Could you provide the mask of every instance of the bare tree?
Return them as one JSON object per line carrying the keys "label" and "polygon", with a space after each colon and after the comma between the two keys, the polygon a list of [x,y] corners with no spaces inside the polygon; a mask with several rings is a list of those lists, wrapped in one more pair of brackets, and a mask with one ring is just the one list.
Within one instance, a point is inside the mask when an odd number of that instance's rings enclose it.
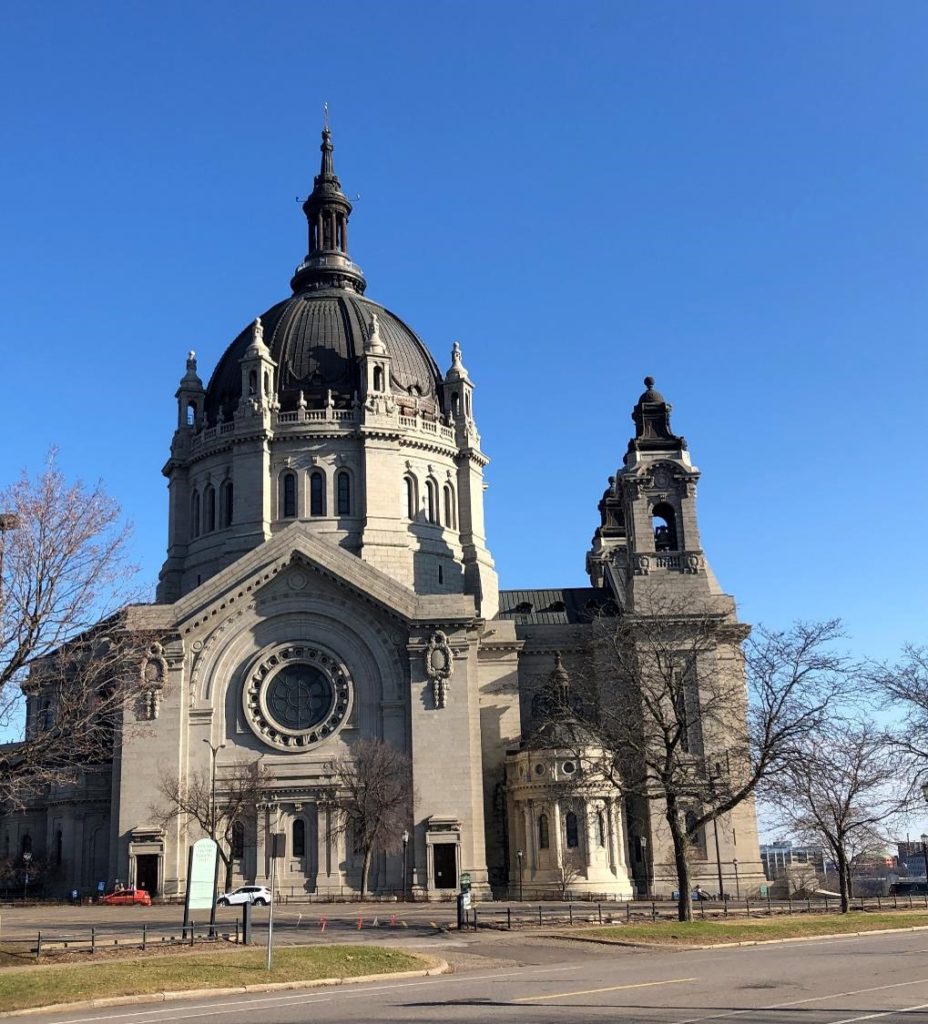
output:
{"label": "bare tree", "polygon": [[901,659],[895,664],[872,665],[869,672],[871,688],[883,700],[887,699],[902,716],[901,724],[893,733],[894,745],[900,756],[900,774],[910,779],[909,799],[922,811],[928,779],[928,646],[907,645],[903,650]]}
{"label": "bare tree", "polygon": [[118,505],[101,488],[66,482],[51,453],[44,471],[35,479],[27,474],[0,493],[0,730],[22,730],[24,703],[31,696],[36,712],[21,741],[0,747],[0,800],[10,809],[20,808],[29,797],[49,784],[72,781],[88,763],[106,758],[123,707],[141,686],[140,668],[146,637],[128,628],[125,614],[117,611],[133,596],[129,590],[135,571],[128,558],[129,527],[123,522]]}
{"label": "bare tree", "polygon": [[805,839],[824,843],[836,862],[842,913],[849,912],[852,892],[852,868],[856,858],[886,848],[886,831],[902,803],[890,782],[893,776],[892,749],[889,734],[869,721],[834,718],[797,744],[776,773],[766,780],[765,787],[768,796],[780,811],[781,820],[796,834]]}
{"label": "bare tree", "polygon": [[255,816],[257,803],[267,798],[265,786],[265,772],[259,760],[251,762],[239,762],[225,769],[217,776],[214,801],[211,774],[205,771],[192,773],[183,779],[172,773],[163,773],[159,780],[158,790],[163,802],[152,808],[153,816],[164,825],[180,817],[188,830],[199,831],[217,843],[218,853],[225,871],[225,892],[232,888],[232,873],[236,850],[235,832],[244,827],[245,822]]}
{"label": "bare tree", "polygon": [[350,754],[335,763],[337,794],[338,828],[344,831],[362,857],[362,865],[360,895],[363,900],[367,891],[372,858],[376,851],[390,852],[399,848],[404,830],[408,827],[414,799],[411,762],[405,753],[378,739],[363,739],[352,745]]}
{"label": "bare tree", "polygon": [[594,620],[595,654],[579,679],[579,688],[569,711],[579,717],[594,742],[587,749],[599,748],[594,767],[630,796],[654,804],[662,811],[671,837],[681,920],[692,920],[690,860],[706,826],[753,795],[760,783],[783,764],[786,757],[825,720],[828,707],[846,691],[848,666],[844,658],[828,650],[840,633],[838,622],[798,623],[788,633],[759,629],[745,644],[747,629],[723,612],[690,610],[676,598],[653,597],[646,613],[603,616]]}

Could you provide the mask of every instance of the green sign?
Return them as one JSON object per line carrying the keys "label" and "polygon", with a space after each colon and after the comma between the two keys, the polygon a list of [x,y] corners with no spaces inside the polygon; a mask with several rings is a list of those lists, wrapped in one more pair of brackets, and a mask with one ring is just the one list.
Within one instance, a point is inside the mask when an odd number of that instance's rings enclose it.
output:
{"label": "green sign", "polygon": [[460,886],[462,891],[468,891],[471,887],[471,876],[469,872],[462,872],[460,876]]}
{"label": "green sign", "polygon": [[187,884],[187,906],[189,910],[212,909],[214,897],[218,850],[216,842],[208,838],[199,839],[193,846],[190,862],[190,873]]}
{"label": "green sign", "polygon": [[760,896],[766,898],[768,895],[769,889],[767,885],[760,885]]}

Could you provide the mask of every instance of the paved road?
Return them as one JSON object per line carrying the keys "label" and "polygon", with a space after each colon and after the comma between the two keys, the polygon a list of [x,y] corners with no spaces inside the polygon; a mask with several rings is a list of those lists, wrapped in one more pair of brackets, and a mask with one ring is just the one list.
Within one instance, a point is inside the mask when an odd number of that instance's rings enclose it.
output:
{"label": "paved road", "polygon": [[[710,951],[645,952],[511,935],[482,936],[443,935],[426,944],[428,952],[458,958],[459,971],[450,976],[274,994],[193,999],[164,1005],[142,1005],[65,1014],[31,1015],[35,1024],[171,1024],[207,1017],[219,1024],[297,1024],[322,1018],[329,1024],[351,1022],[396,1022],[482,1024],[488,1020],[526,1024],[567,1021],[571,1024],[708,1024],[714,1022],[745,1024],[925,1024],[928,1020],[928,933],[913,932]],[[412,948],[418,945],[411,939],[402,944]]]}

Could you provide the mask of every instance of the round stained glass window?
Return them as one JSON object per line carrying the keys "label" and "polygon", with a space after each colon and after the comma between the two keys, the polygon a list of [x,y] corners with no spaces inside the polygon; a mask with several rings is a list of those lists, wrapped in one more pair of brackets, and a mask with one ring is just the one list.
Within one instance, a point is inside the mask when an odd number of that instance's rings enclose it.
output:
{"label": "round stained glass window", "polygon": [[290,664],[281,669],[273,678],[268,686],[265,700],[268,712],[276,723],[288,730],[302,731],[323,722],[332,704],[333,690],[330,680],[314,666],[306,664]]}
{"label": "round stained glass window", "polygon": [[298,752],[323,741],[340,727],[350,712],[352,701],[352,688],[345,665],[331,652],[315,645],[293,644],[279,646],[268,651],[247,670],[242,695],[243,707],[249,726],[263,742],[279,751]]}

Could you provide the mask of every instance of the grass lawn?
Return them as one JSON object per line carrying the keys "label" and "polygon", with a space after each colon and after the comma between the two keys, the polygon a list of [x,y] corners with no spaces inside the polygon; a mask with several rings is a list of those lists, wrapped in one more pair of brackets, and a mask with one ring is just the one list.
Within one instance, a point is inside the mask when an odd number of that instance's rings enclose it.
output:
{"label": "grass lawn", "polygon": [[598,938],[645,942],[671,946],[701,945],[745,941],[759,941],[795,937],[850,933],[928,925],[928,912],[873,913],[853,911],[846,915],[837,914],[781,916],[762,919],[725,918],[700,920],[685,923],[677,922],[662,922],[582,929],[581,935]]}
{"label": "grass lawn", "polygon": [[206,953],[172,951],[170,955],[124,961],[38,966],[25,969],[4,971],[0,976],[0,1011],[122,995],[327,978],[339,978],[422,969],[428,965],[422,958],[387,948],[340,945],[277,949],[274,953],[274,969],[266,972],[266,950],[240,947]]}

